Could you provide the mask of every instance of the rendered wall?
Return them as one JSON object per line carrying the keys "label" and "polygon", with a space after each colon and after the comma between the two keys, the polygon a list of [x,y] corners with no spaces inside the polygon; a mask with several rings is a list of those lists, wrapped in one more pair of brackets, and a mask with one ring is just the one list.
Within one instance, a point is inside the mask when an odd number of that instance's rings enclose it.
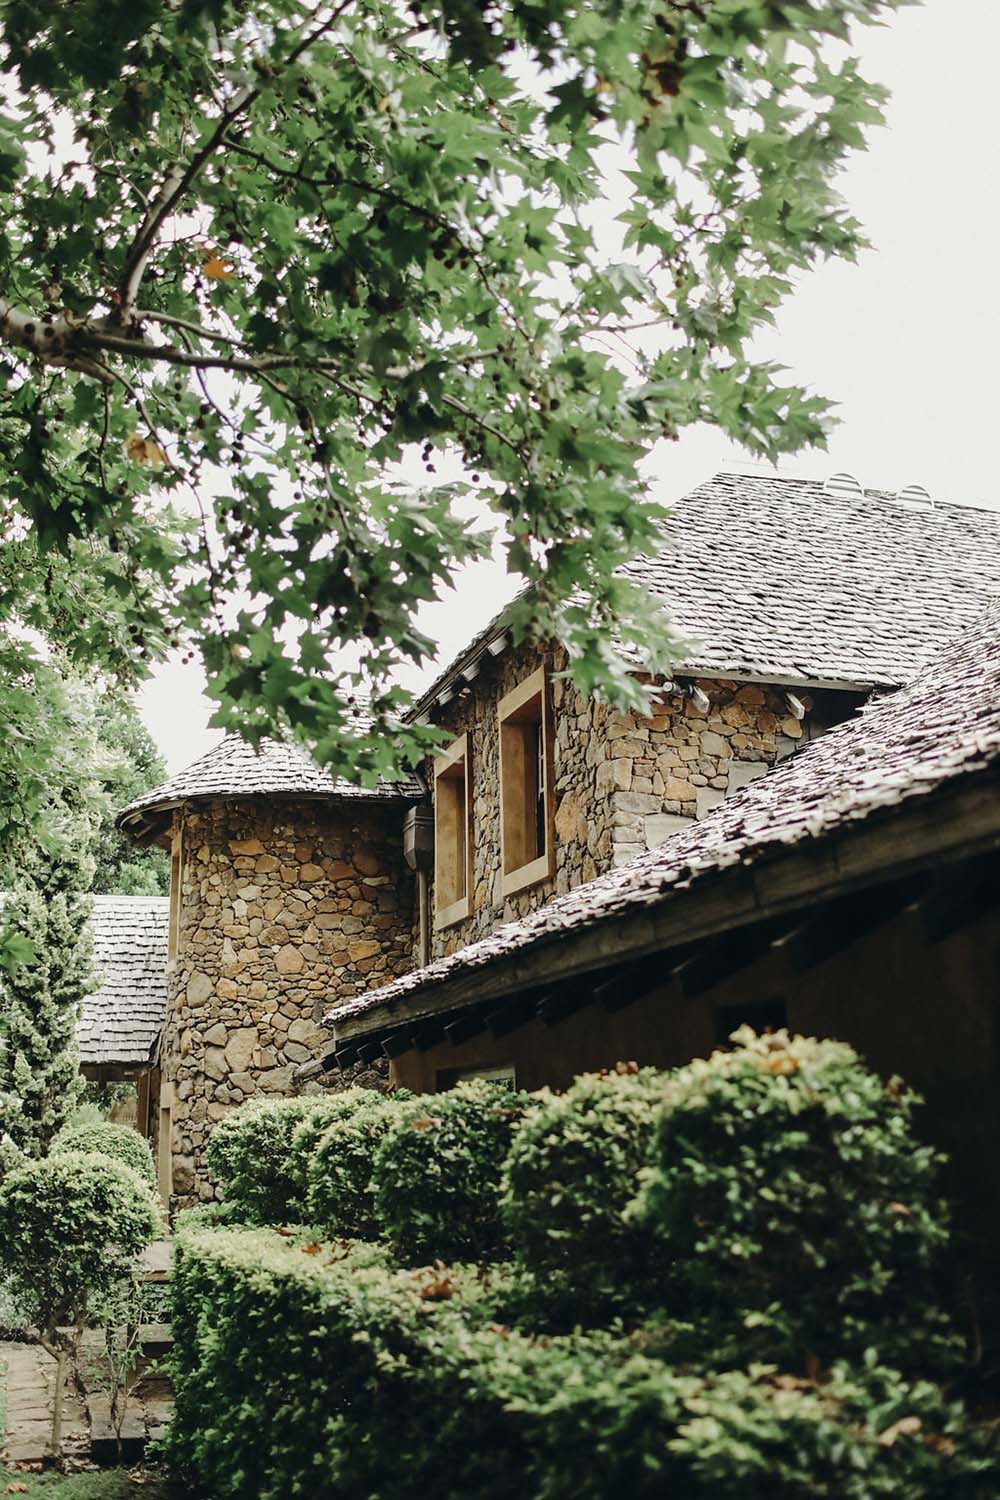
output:
{"label": "rendered wall", "polygon": [[[411,967],[413,938],[413,881],[401,854],[402,807],[347,799],[334,803],[316,801],[218,802],[182,811],[182,873],[178,954],[169,975],[167,1020],[162,1045],[162,1104],[159,1128],[169,1125],[173,1208],[215,1196],[201,1163],[210,1128],[229,1111],[251,1095],[289,1093],[295,1066],[314,1057],[329,1037],[318,1021],[337,1000],[384,983]],[[385,1069],[377,1067],[329,1076],[332,1086],[386,1086]]]}

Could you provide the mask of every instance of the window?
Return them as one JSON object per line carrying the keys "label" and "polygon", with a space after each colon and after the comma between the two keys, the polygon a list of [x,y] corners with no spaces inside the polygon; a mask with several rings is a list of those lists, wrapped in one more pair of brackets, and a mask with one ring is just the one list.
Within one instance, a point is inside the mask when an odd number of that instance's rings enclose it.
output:
{"label": "window", "polygon": [[554,869],[550,719],[547,704],[545,673],[542,667],[504,697],[499,704],[501,826],[503,893],[505,897],[552,876]]}
{"label": "window", "polygon": [[469,836],[470,790],[468,736],[463,734],[434,762],[435,856],[435,929],[442,929],[470,915],[471,849]]}

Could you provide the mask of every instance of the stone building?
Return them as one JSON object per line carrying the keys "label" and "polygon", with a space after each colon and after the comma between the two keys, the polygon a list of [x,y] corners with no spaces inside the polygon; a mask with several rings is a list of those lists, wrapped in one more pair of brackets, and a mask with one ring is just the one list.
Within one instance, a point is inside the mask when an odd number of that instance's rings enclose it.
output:
{"label": "stone building", "polygon": [[950,1180],[965,1229],[980,1246],[992,1298],[1000,1225],[1000,606],[995,606],[895,693],[888,694],[662,845],[374,992],[340,1003],[327,1018],[336,1039],[320,1065],[336,1070],[376,1047],[392,1058],[394,1082],[431,1093],[465,1073],[512,1079],[525,1088],[566,1086],[577,1073],[627,1060],[669,1068],[706,1053],[744,1022],[846,1039],[886,1076],[901,1074],[925,1099],[920,1130],[950,1156]]}
{"label": "stone building", "polygon": [[[388,1064],[410,1077],[415,1046],[406,1027],[356,1027],[351,1002],[369,990],[379,1006],[454,955],[472,955],[459,985],[478,993],[480,962],[492,939],[612,877],[626,889],[652,848],[681,846],[720,815],[720,803],[759,779],[797,748],[851,718],[868,697],[902,685],[1000,590],[1000,518],[996,513],[930,502],[922,493],[866,494],[856,487],[723,474],[677,505],[661,552],[629,570],[666,604],[687,645],[670,681],[657,681],[649,715],[618,714],[580,696],[567,681],[562,647],[513,646],[503,615],[482,632],[430,688],[413,712],[448,736],[422,778],[365,792],[327,777],[292,748],[270,745],[260,754],[232,740],[120,814],[124,832],[173,851],[169,986],[158,1119],[162,1181],[176,1204],[212,1194],[199,1162],[211,1123],[251,1093],[362,1080],[380,1086]],[[456,1014],[436,1041],[422,1031],[418,1087],[440,1087],[497,1062],[463,1051],[469,1018]],[[428,862],[407,812],[422,807],[434,831]],[[333,1008],[336,1046],[329,1050],[321,1018]],[[417,878],[402,854],[405,830]]]}
{"label": "stone building", "polygon": [[[402,853],[402,811],[424,794],[420,782],[382,783],[369,791],[333,781],[292,746],[269,744],[259,753],[240,740],[229,738],[180,775],[133,803],[119,818],[122,829],[141,843],[157,842],[171,852],[171,891],[168,929],[166,1018],[162,1036],[155,1134],[163,1194],[182,1207],[213,1191],[198,1166],[210,1128],[228,1109],[254,1094],[288,1092],[294,1067],[311,1056],[325,1035],[319,1023],[332,995],[348,996],[406,971],[412,966],[414,909],[411,876]],[[344,1081],[384,1085],[385,1064],[352,1069]]]}

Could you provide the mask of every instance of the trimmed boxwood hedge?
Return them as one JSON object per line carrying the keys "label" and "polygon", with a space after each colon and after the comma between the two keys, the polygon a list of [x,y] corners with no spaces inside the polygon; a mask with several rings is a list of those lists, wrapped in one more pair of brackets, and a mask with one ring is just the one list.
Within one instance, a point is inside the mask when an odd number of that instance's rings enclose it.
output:
{"label": "trimmed boxwood hedge", "polygon": [[853,1372],[838,1367],[820,1383],[765,1367],[700,1374],[674,1370],[632,1338],[603,1333],[535,1339],[494,1321],[495,1286],[468,1270],[391,1271],[378,1247],[286,1240],[274,1231],[185,1229],[179,1237],[173,1282],[176,1412],[169,1442],[171,1457],[185,1479],[221,1500],[283,1500],[295,1494],[325,1500],[604,1500],[615,1494],[634,1500],[905,1500],[993,1500],[1000,1480],[997,1446],[931,1385],[909,1383],[872,1361]]}
{"label": "trimmed boxwood hedge", "polygon": [[616,1315],[635,1316],[651,1299],[655,1304],[661,1249],[648,1227],[624,1216],[637,1190],[639,1172],[648,1164],[653,1136],[663,1104],[665,1075],[657,1070],[622,1066],[616,1071],[579,1076],[564,1094],[544,1092],[516,1132],[503,1170],[501,1203],[506,1231],[519,1271],[518,1301],[520,1315],[543,1327],[606,1324]]}
{"label": "trimmed boxwood hedge", "polygon": [[309,1221],[322,1227],[326,1233],[348,1238],[377,1239],[379,1232],[372,1179],[375,1153],[380,1141],[400,1117],[405,1105],[395,1097],[353,1089],[354,1094],[364,1094],[351,1110],[324,1126],[313,1144],[309,1159],[306,1215]]}
{"label": "trimmed boxwood hedge", "polygon": [[64,1128],[56,1137],[51,1150],[61,1152],[68,1151],[95,1152],[122,1162],[136,1171],[151,1185],[155,1185],[156,1179],[154,1164],[149,1142],[132,1128],[109,1120]]}
{"label": "trimmed boxwood hedge", "polygon": [[680,1068],[668,1078],[649,1171],[631,1214],[665,1242],[663,1306],[675,1325],[674,1358],[703,1358],[706,1348],[720,1361],[774,1360],[801,1369],[812,1361],[860,1356],[873,1345],[883,1360],[927,1372],[954,1361],[958,1347],[935,1294],[934,1275],[949,1238],[947,1213],[938,1193],[939,1156],[914,1137],[912,1116],[917,1097],[897,1079],[885,1083],[845,1044],[779,1034],[757,1036],[748,1027],[735,1034],[736,1047]]}
{"label": "trimmed boxwood hedge", "polygon": [[424,1261],[486,1260],[497,1256],[504,1238],[499,1205],[502,1166],[516,1128],[529,1110],[538,1107],[538,1096],[511,1091],[486,1080],[465,1081],[446,1093],[416,1099],[403,1107],[375,1150],[373,1172],[376,1211],[380,1230],[401,1263],[414,1265]]}
{"label": "trimmed boxwood hedge", "polygon": [[206,1155],[208,1167],[221,1186],[225,1200],[249,1224],[269,1224],[302,1221],[307,1217],[308,1170],[318,1136],[336,1119],[349,1115],[370,1096],[370,1091],[354,1088],[338,1093],[275,1099],[253,1099],[230,1112],[211,1132]]}

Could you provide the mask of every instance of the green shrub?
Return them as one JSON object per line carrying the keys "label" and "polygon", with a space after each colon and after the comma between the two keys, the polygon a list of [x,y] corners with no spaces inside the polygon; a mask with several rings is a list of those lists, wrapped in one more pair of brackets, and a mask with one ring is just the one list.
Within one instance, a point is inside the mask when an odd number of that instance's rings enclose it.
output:
{"label": "green shrub", "polygon": [[[0,1186],[0,1275],[17,1308],[39,1328],[41,1343],[57,1362],[55,1390],[62,1391],[65,1364],[75,1358],[81,1330],[90,1312],[100,1312],[132,1269],[138,1255],[160,1229],[159,1214],[150,1185],[133,1169],[107,1155],[66,1150],[29,1162],[9,1173]],[[60,1460],[62,1401],[53,1402],[50,1455]]]}
{"label": "green shrub", "polygon": [[282,1500],[300,1494],[319,1500],[604,1500],[615,1494],[637,1500],[994,1500],[1000,1475],[996,1446],[932,1385],[914,1385],[870,1362],[854,1372],[836,1368],[822,1384],[768,1368],[698,1375],[669,1368],[637,1339],[602,1333],[535,1339],[493,1322],[494,1290],[470,1270],[393,1272],[377,1246],[293,1245],[270,1231],[183,1231],[173,1279],[176,1413],[170,1440],[172,1458],[183,1476],[220,1500]]}
{"label": "green shrub", "polygon": [[337,1498],[375,1494],[367,1479],[393,1460],[375,1447],[376,1414],[391,1397],[392,1370],[417,1353],[425,1325],[443,1317],[455,1319],[460,1304],[474,1320],[484,1296],[474,1275],[388,1271],[382,1246],[296,1243],[272,1230],[235,1231],[184,1228],[178,1235],[172,1282],[175,1414],[170,1437],[170,1457],[183,1476],[197,1479],[218,1500],[236,1496],[278,1500],[294,1494]]}
{"label": "green shrub", "polygon": [[885,1084],[844,1044],[778,1034],[758,1037],[744,1027],[734,1048],[691,1063],[670,1076],[654,1149],[654,1164],[630,1214],[664,1237],[669,1253],[663,1300],[669,1317],[688,1327],[691,1356],[725,1362],[764,1358],[802,1369],[811,1356],[827,1361],[876,1347],[884,1360],[927,1369],[932,1358],[946,1358],[955,1347],[936,1305],[932,1272],[948,1238],[947,1216],[938,1196],[936,1154],[913,1138],[912,1115],[916,1097],[897,1080]]}
{"label": "green shrub", "polygon": [[308,1172],[309,1184],[306,1213],[308,1221],[339,1237],[375,1240],[379,1234],[372,1181],[374,1156],[379,1143],[399,1118],[406,1106],[395,1098],[370,1091],[364,1091],[364,1098],[351,1113],[327,1125],[311,1153]]}
{"label": "green shrub", "polygon": [[225,1198],[250,1225],[303,1220],[307,1214],[308,1165],[318,1136],[334,1119],[348,1115],[371,1096],[371,1091],[353,1088],[338,1094],[323,1094],[270,1100],[253,1099],[229,1113],[212,1131],[206,1154],[208,1168],[222,1186]]}
{"label": "green shrub", "polygon": [[519,1270],[521,1312],[549,1327],[608,1322],[615,1314],[631,1315],[651,1298],[650,1280],[657,1276],[656,1236],[623,1214],[636,1192],[639,1172],[648,1162],[656,1122],[662,1106],[665,1075],[653,1069],[581,1075],[563,1095],[546,1092],[516,1132],[503,1170],[502,1207],[507,1234]]}
{"label": "green shrub", "polygon": [[53,1151],[78,1151],[101,1154],[122,1162],[137,1172],[153,1186],[156,1181],[154,1162],[148,1142],[135,1130],[127,1126],[107,1121],[102,1121],[89,1124],[71,1125],[60,1132],[53,1144]]}
{"label": "green shrub", "polygon": [[462,1082],[453,1090],[406,1105],[375,1151],[373,1174],[377,1217],[382,1231],[401,1262],[482,1260],[497,1255],[503,1240],[499,1200],[501,1169],[516,1126],[538,1101],[529,1094],[511,1092],[486,1080]]}

